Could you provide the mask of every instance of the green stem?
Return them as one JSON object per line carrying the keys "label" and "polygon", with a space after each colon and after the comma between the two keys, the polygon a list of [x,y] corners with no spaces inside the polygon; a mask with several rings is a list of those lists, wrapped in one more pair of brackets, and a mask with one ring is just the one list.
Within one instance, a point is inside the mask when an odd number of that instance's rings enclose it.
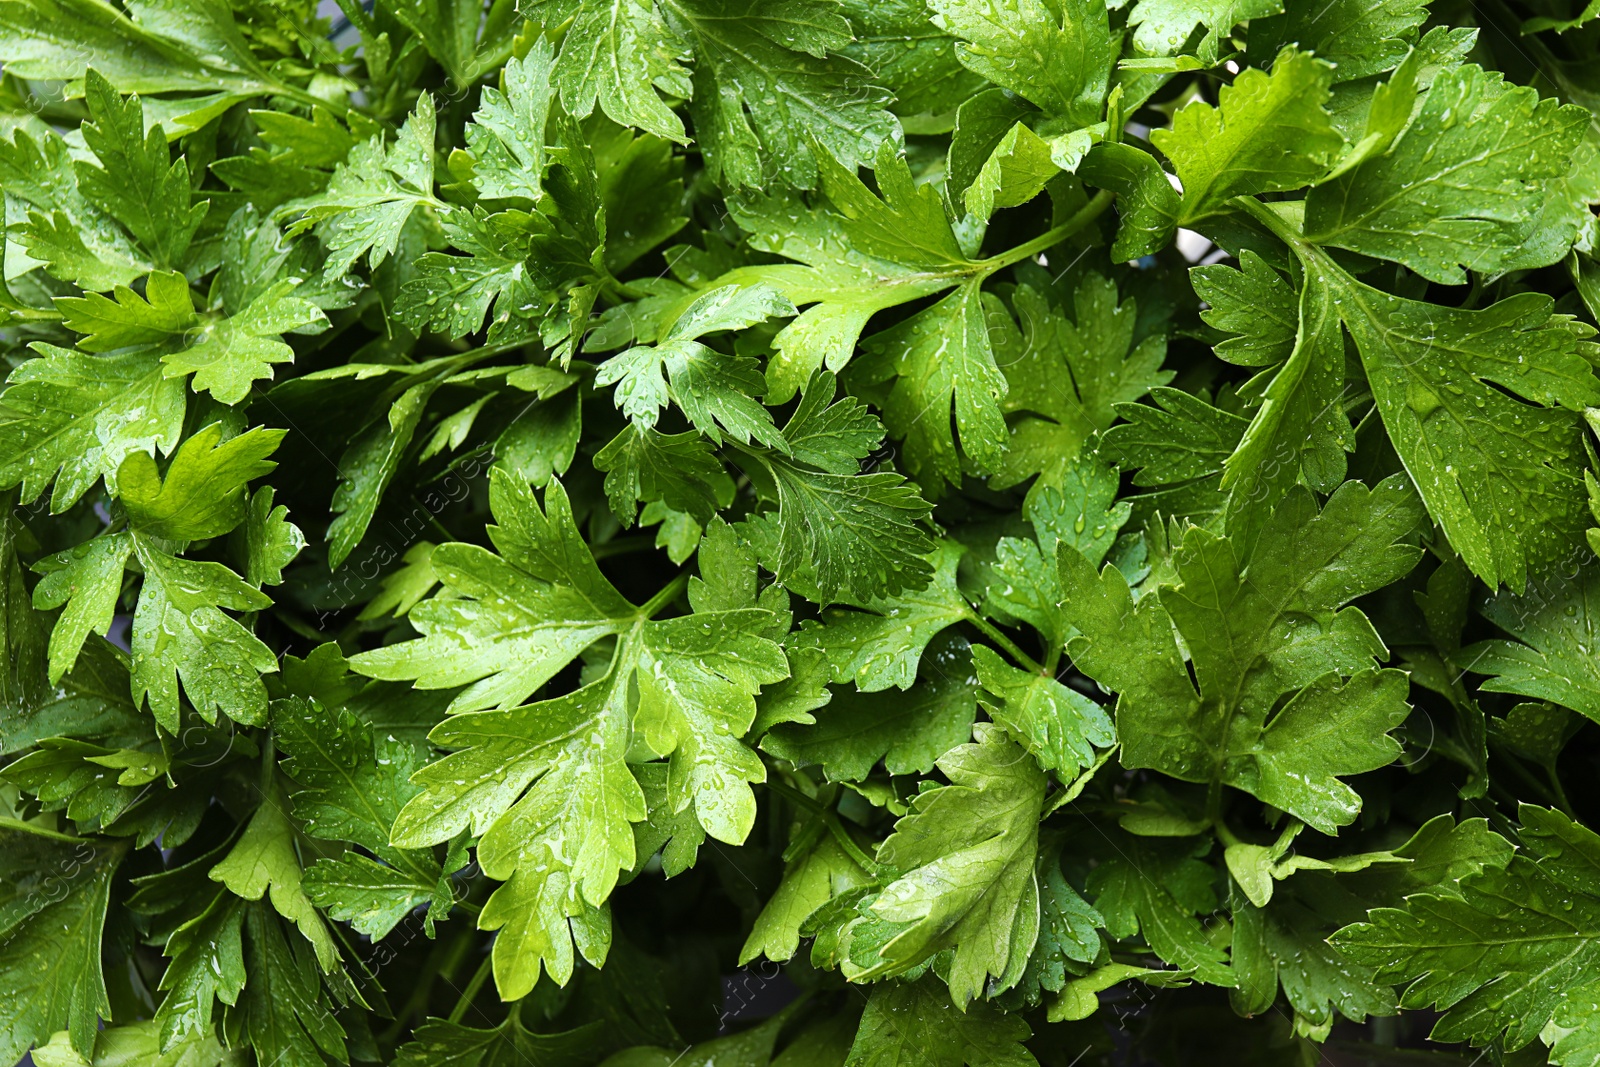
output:
{"label": "green stem", "polygon": [[1213,827],[1223,827],[1222,810],[1222,784],[1220,776],[1214,776],[1208,785],[1206,808],[1206,818]]}
{"label": "green stem", "polygon": [[1050,248],[1076,233],[1093,221],[1108,208],[1114,198],[1114,194],[1108,190],[1101,190],[1084,206],[1062,223],[1031,240],[990,258],[980,261],[980,267],[985,275],[1032,257]]}
{"label": "green stem", "polygon": [[1284,218],[1254,197],[1246,195],[1233,198],[1228,203],[1259,222],[1293,249],[1306,250],[1311,247],[1300,233],[1296,232]]}
{"label": "green stem", "polygon": [[591,547],[591,552],[596,560],[629,553],[648,550],[656,546],[653,536],[648,534],[637,534],[618,537],[610,541]]}
{"label": "green stem", "polygon": [[1556,800],[1561,810],[1570,818],[1576,818],[1573,812],[1572,807],[1560,780],[1555,766],[1551,764],[1544,767]]}
{"label": "green stem", "polygon": [[638,614],[641,619],[650,619],[675,599],[686,587],[689,579],[689,573],[685,571],[676,576],[668,585],[664,587],[639,608]]}
{"label": "green stem", "polygon": [[829,831],[841,848],[863,871],[872,874],[878,870],[876,861],[856,844],[848,832],[839,821],[836,814],[828,810],[823,817]]}
{"label": "green stem", "polygon": [[1048,677],[1055,678],[1065,649],[1061,646],[1052,646],[1048,651],[1043,667],[1043,671]]}
{"label": "green stem", "polygon": [[492,969],[492,952],[486,955],[448,1016],[449,1023],[459,1023],[487,979]]}
{"label": "green stem", "polygon": [[966,617],[983,635],[996,644],[1029,672],[1042,675],[1047,673],[1045,668],[1024,652],[998,629],[969,607],[966,611]]}
{"label": "green stem", "polygon": [[[1536,777],[1517,757],[1502,749],[1497,751],[1503,765],[1513,770],[1520,779],[1547,801],[1561,808],[1565,814],[1571,815],[1570,807],[1565,801],[1564,796],[1559,796]],[[1554,776],[1550,775],[1554,784]]]}
{"label": "green stem", "polygon": [[815,799],[783,783],[769,779],[765,785],[774,792],[817,814],[822,818],[827,829],[847,855],[865,871],[871,873],[877,870],[876,861],[860,848],[839,821],[835,812]]}
{"label": "green stem", "polygon": [[768,789],[784,797],[817,814],[823,814],[828,810],[821,802],[797,789],[779,781],[770,778],[765,784]]}
{"label": "green stem", "polygon": [[1212,820],[1212,827],[1224,846],[1231,846],[1245,843],[1234,834],[1223,819],[1218,816]]}
{"label": "green stem", "polygon": [[41,322],[61,322],[64,317],[60,311],[27,307],[19,304],[13,307],[0,305],[0,317],[8,318],[14,321]]}
{"label": "green stem", "polygon": [[347,104],[342,104],[315,95],[308,91],[283,82],[274,81],[271,85],[269,92],[287,97],[312,108],[322,108],[341,118],[347,116],[352,108]]}

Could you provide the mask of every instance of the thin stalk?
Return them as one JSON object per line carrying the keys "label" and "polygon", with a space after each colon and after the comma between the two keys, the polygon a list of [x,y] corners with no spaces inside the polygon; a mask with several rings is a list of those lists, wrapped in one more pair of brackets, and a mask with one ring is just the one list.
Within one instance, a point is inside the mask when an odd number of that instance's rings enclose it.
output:
{"label": "thin stalk", "polygon": [[618,537],[608,542],[590,547],[595,560],[651,549],[655,546],[654,536],[647,534],[637,534]]}
{"label": "thin stalk", "polygon": [[1237,196],[1228,202],[1263,225],[1292,248],[1305,249],[1310,247],[1302,235],[1296,232],[1290,224],[1269,207],[1252,196]]}
{"label": "thin stalk", "polygon": [[639,608],[639,618],[644,619],[650,619],[669,604],[686,588],[690,575],[685,571],[676,576],[668,585],[664,587]]}
{"label": "thin stalk", "polygon": [[1225,847],[1245,843],[1234,834],[1223,819],[1219,816],[1213,820],[1212,827]]}
{"label": "thin stalk", "polygon": [[1575,818],[1571,804],[1566,794],[1554,765],[1552,764],[1545,767],[1546,773],[1559,808],[1570,818]]}
{"label": "thin stalk", "polygon": [[986,637],[998,645],[1019,664],[1031,673],[1044,675],[1048,673],[1044,667],[1024,652],[998,629],[969,607],[966,612],[966,618]]}
{"label": "thin stalk", "polygon": [[447,1018],[450,1023],[459,1023],[487,979],[492,969],[492,953],[487,953]]}
{"label": "thin stalk", "polygon": [[1101,190],[1084,206],[1063,222],[1035,238],[1004,252],[979,262],[984,274],[988,274],[1041,253],[1082,229],[1108,209],[1115,195],[1108,190]]}
{"label": "thin stalk", "polygon": [[[1497,753],[1501,758],[1501,763],[1515,772],[1520,779],[1547,801],[1559,807],[1566,815],[1572,816],[1570,805],[1566,802],[1564,794],[1560,795],[1540,781],[1518,758],[1500,749]],[[1558,784],[1551,774],[1552,784]]]}
{"label": "thin stalk", "polygon": [[768,779],[767,787],[778,794],[819,815],[830,833],[847,855],[865,871],[870,873],[877,870],[876,861],[860,848],[839,821],[835,812],[815,799],[783,783]]}

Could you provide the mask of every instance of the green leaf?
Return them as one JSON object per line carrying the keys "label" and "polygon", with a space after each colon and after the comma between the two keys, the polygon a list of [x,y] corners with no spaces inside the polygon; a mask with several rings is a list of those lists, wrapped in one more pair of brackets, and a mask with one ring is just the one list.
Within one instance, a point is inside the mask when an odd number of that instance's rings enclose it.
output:
{"label": "green leaf", "polygon": [[166,139],[159,124],[146,131],[141,104],[137,96],[124,100],[100,72],[89,70],[85,79],[85,98],[92,122],[81,127],[85,142],[99,160],[99,167],[80,161],[75,164],[79,187],[85,199],[123,224],[160,267],[178,267],[208,209],[208,202],[190,205],[190,176],[185,160],[172,161]]}
{"label": "green leaf", "polygon": [[1151,154],[1129,145],[1103,142],[1091,147],[1077,173],[1086,181],[1116,193],[1120,226],[1110,254],[1115,261],[1127,261],[1153,254],[1167,245],[1176,229],[1182,210],[1182,198],[1169,182],[1167,174]]}
{"label": "green leaf", "polygon": [[1483,641],[1458,651],[1457,664],[1461,669],[1489,676],[1480,687],[1486,691],[1512,693],[1534,699],[1551,701],[1592,718],[1600,719],[1600,691],[1595,682],[1597,668],[1594,657],[1596,620],[1590,610],[1592,591],[1600,577],[1600,568],[1590,562],[1573,575],[1554,574],[1532,581],[1520,596],[1507,588],[1486,599],[1478,608],[1485,618],[1516,639]]}
{"label": "green leaf", "polygon": [[1580,490],[1580,430],[1575,409],[1600,401],[1600,387],[1589,365],[1591,327],[1552,313],[1548,297],[1523,293],[1481,310],[1444,308],[1379,292],[1340,274],[1327,274],[1334,297],[1359,350],[1375,400],[1392,441],[1429,510],[1473,572],[1490,584],[1522,585],[1528,573],[1569,553],[1586,525]]}
{"label": "green leaf", "polygon": [[351,923],[356,931],[376,940],[387,936],[397,925],[420,907],[429,907],[423,923],[430,931],[435,921],[448,911],[451,895],[437,878],[430,882],[406,871],[385,865],[353,851],[347,851],[340,857],[319,859],[303,873],[302,886],[311,902],[334,919]]}
{"label": "green leaf", "polygon": [[870,997],[845,1067],[892,1067],[913,1061],[939,1067],[1037,1067],[1038,1060],[1021,1044],[1031,1036],[1027,1023],[986,1003],[975,1003],[964,1011],[956,1009],[936,980],[925,978],[914,983],[897,981],[878,984]]}
{"label": "green leaf", "polygon": [[84,335],[78,342],[78,349],[89,352],[104,352],[131,346],[162,342],[185,334],[197,321],[187,279],[176,271],[156,271],[147,276],[144,296],[123,285],[117,285],[111,298],[97,293],[88,293],[82,297],[62,297],[57,302],[68,327]]}
{"label": "green leaf", "polygon": [[1530,237],[1548,180],[1564,175],[1587,117],[1582,111],[1539,96],[1532,88],[1505,85],[1501,76],[1470,64],[1436,75],[1414,118],[1390,148],[1312,191],[1305,204],[1305,232],[1311,241],[1399,262],[1435,282],[1458,285],[1467,279],[1463,267],[1489,276],[1503,272]]}
{"label": "green leaf", "polygon": [[874,72],[876,81],[895,95],[891,110],[902,116],[946,114],[984,87],[982,78],[963,67],[956,57],[953,37],[939,31],[930,23],[927,6],[918,0],[843,0],[841,7],[853,28],[855,40],[842,51],[859,60]]}
{"label": "green leaf", "polygon": [[8,860],[0,886],[6,906],[0,912],[0,989],[8,1003],[6,1028],[0,1034],[0,1057],[20,1060],[32,1044],[45,1042],[57,1029],[67,1029],[72,1047],[85,1055],[93,1049],[99,1017],[110,1017],[111,1009],[101,969],[101,951],[112,878],[127,848],[121,843],[71,837],[8,819],[0,820],[0,841],[4,839]]}
{"label": "green leaf", "polygon": [[810,208],[799,194],[789,192],[742,198],[731,205],[735,221],[750,234],[753,246],[796,262],[738,269],[720,278],[723,283],[767,283],[798,306],[810,304],[773,342],[777,353],[767,370],[770,402],[787,402],[820,367],[839,372],[850,358],[863,327],[874,313],[955,286],[976,267],[961,250],[934,189],[916,186],[904,160],[886,143],[878,152],[875,169],[879,195],[872,194],[851,169],[825,154],[817,159],[829,209]]}
{"label": "green leaf", "polygon": [[1062,610],[1063,595],[1056,565],[1057,545],[1066,543],[1095,565],[1102,563],[1132,511],[1129,503],[1113,504],[1117,491],[1116,472],[1087,456],[1065,463],[1058,485],[1037,484],[1024,501],[1023,516],[1034,529],[1034,538],[1002,537],[995,543],[995,560],[988,571],[984,609],[995,620],[1025,622],[1039,633],[1047,653],[1062,650],[1075,631]]}
{"label": "green leaf", "polygon": [[937,764],[953,784],[921,793],[878,852],[878,862],[904,874],[889,883],[870,907],[877,916],[902,927],[878,952],[878,960],[855,975],[848,964],[844,973],[855,980],[903,973],[946,949],[953,950],[945,975],[954,1004],[961,1009],[990,988],[1002,991],[1019,981],[1039,930],[1039,890],[1035,875],[1038,827],[1047,779],[1002,730],[980,726],[975,730],[976,743],[960,746],[942,755]]}
{"label": "green leaf", "polygon": [[231,316],[210,321],[186,335],[187,347],[162,357],[167,377],[180,377],[191,374],[190,387],[197,392],[206,391],[223,404],[239,404],[252,390],[254,381],[273,378],[272,364],[291,362],[295,353],[280,335],[327,322],[324,313],[314,302],[291,295],[300,283],[284,279],[256,297],[246,308]]}
{"label": "green leaf", "polygon": [[1391,70],[1406,58],[1409,46],[1427,17],[1426,5],[1418,0],[1385,0],[1376,4],[1360,0],[1337,0],[1333,3],[1317,3],[1310,0],[1284,0],[1284,14],[1251,22],[1251,53],[1265,57],[1290,41],[1333,65],[1335,83],[1348,82]]}
{"label": "green leaf", "polygon": [[117,1067],[124,1064],[139,1063],[160,1067],[220,1067],[229,1062],[229,1053],[212,1034],[179,1043],[162,1053],[159,1030],[153,1022],[145,1021],[122,1026],[107,1027],[96,1034],[92,1043],[92,1053],[81,1055],[72,1047],[69,1034],[63,1031],[53,1035],[48,1044],[36,1047],[32,1053],[33,1063],[41,1067]]}
{"label": "green leaf", "polygon": [[802,647],[817,647],[831,666],[831,680],[836,683],[853,683],[861,692],[875,692],[893,685],[905,690],[913,684],[923,652],[939,633],[969,616],[971,610],[956,584],[956,572],[962,553],[960,546],[946,540],[932,557],[934,578],[920,591],[869,600],[853,606],[862,610],[825,609],[820,626],[809,622],[801,637]]}
{"label": "green leaf", "polygon": [[433,98],[424,91],[393,145],[386,147],[379,136],[352,147],[347,160],[336,167],[325,191],[284,204],[278,213],[298,217],[288,230],[290,237],[314,227],[329,253],[323,272],[334,279],[344,274],[363,255],[374,269],[396,251],[402,230],[418,206],[436,204],[433,196],[435,113]]}
{"label": "green leaf", "polygon": [[387,417],[375,420],[358,434],[341,457],[338,466],[342,480],[334,493],[331,509],[334,514],[327,531],[329,566],[336,568],[346,560],[365,536],[383,495],[394,478],[420,424],[428,401],[443,382],[443,375],[433,375],[406,386],[387,408]]}
{"label": "green leaf", "polygon": [[1381,981],[1405,985],[1400,1006],[1410,1008],[1435,1005],[1445,1013],[1433,1030],[1437,1039],[1483,1044],[1500,1037],[1511,1051],[1530,1044],[1560,1011],[1572,1026],[1590,991],[1584,987],[1596,980],[1592,930],[1600,919],[1600,905],[1592,891],[1600,863],[1600,838],[1558,812],[1525,805],[1520,808],[1522,849],[1504,865],[1487,867],[1461,881],[1458,894],[1419,893],[1406,899],[1404,908],[1377,908],[1366,921],[1340,930],[1332,940],[1350,958],[1376,969]]}
{"label": "green leaf", "polygon": [[1197,56],[1207,64],[1216,62],[1222,45],[1235,26],[1243,22],[1281,13],[1284,6],[1282,0],[1139,0],[1129,20],[1136,26],[1134,42],[1138,50],[1146,55],[1163,56],[1177,53],[1199,23],[1208,31],[1195,50]]}
{"label": "green leaf", "polygon": [[281,584],[283,580],[282,571],[306,545],[305,537],[296,525],[287,522],[287,505],[273,506],[275,489],[269,486],[258,489],[250,498],[245,513],[243,532],[244,553],[246,560],[245,579],[256,587]]}
{"label": "green leaf", "polygon": [[755,0],[666,0],[660,6],[669,28],[696,54],[691,112],[710,174],[731,187],[762,187],[774,178],[806,189],[816,184],[819,169],[826,173],[825,155],[851,169],[871,161],[880,146],[892,144],[896,122],[885,109],[891,96],[872,81],[871,72],[837,52],[852,40],[849,23],[833,4],[814,0],[790,0],[780,9],[770,9]]}
{"label": "green leaf", "polygon": [[1124,404],[1117,411],[1127,421],[1111,428],[1102,439],[1102,448],[1122,465],[1140,469],[1134,477],[1135,486],[1169,485],[1221,474],[1229,457],[1234,454],[1249,423],[1239,416],[1211,405],[1206,400],[1167,386],[1150,390],[1154,405]]}
{"label": "green leaf", "polygon": [[165,994],[154,1015],[162,1044],[170,1046],[213,1031],[212,1019],[215,1002],[236,1005],[247,978],[243,944],[245,901],[211,882],[206,874],[230,845],[226,842],[211,851],[186,863],[135,879],[129,907],[152,920],[151,941],[162,946],[168,963],[158,985]]}
{"label": "green leaf", "polygon": [[1218,107],[1201,102],[1190,103],[1175,114],[1171,129],[1153,131],[1151,140],[1173,163],[1183,187],[1181,224],[1201,219],[1219,210],[1226,201],[1237,195],[1292,190],[1311,183],[1325,173],[1344,144],[1323,106],[1329,97],[1333,74],[1331,66],[1305,53],[1287,49],[1277,57],[1270,75],[1254,68],[1244,70],[1234,82],[1220,91]]}
{"label": "green leaf", "polygon": [[170,14],[159,5],[140,5],[141,21],[133,24],[116,8],[99,0],[30,0],[7,7],[0,21],[0,48],[4,48],[8,65],[19,77],[61,80],[82,79],[90,66],[126,91],[152,93],[225,89],[244,95],[264,91],[271,85],[240,38],[227,6],[198,0],[170,5]]}
{"label": "green leaf", "polygon": [[[268,896],[274,910],[292,923],[312,946],[322,970],[331,972],[338,964],[338,950],[326,926],[303,889],[301,865],[295,850],[294,831],[286,813],[282,797],[275,788],[263,795],[260,805],[227,855],[207,872],[212,881],[219,882],[235,895],[247,901],[259,901]],[[248,920],[254,929],[253,911]]]}
{"label": "green leaf", "polygon": [[1098,956],[1102,943],[1099,931],[1106,921],[1067,881],[1061,869],[1061,848],[1057,845],[1041,844],[1037,876],[1040,886],[1040,933],[1017,989],[1028,1004],[1036,1006],[1043,991],[1061,992],[1069,978]]}
{"label": "green leaf", "polygon": [[1055,680],[1012,667],[985,645],[973,647],[975,665],[981,685],[993,697],[983,703],[993,719],[1023,742],[1044,769],[1054,772],[1063,781],[1070,781],[1080,770],[1095,763],[1095,747],[1108,748],[1116,739],[1111,719],[1098,704]]}
{"label": "green leaf", "polygon": [[923,661],[922,678],[903,694],[870,695],[849,690],[836,691],[826,705],[814,709],[815,724],[784,724],[774,727],[761,741],[762,750],[800,765],[821,765],[828,780],[862,781],[881,759],[891,774],[928,773],[940,756],[969,738],[977,709],[978,682],[963,638],[941,639]]}
{"label": "green leaf", "polygon": [[222,424],[216,422],[188,437],[173,455],[164,477],[157,470],[154,460],[143,452],[130,456],[119,472],[119,491],[131,526],[150,535],[174,541],[208,540],[229,532],[243,522],[247,511],[246,483],[271,472],[278,464],[266,459],[276,448],[286,431],[257,428],[222,442]]}
{"label": "green leaf", "polygon": [[1118,405],[1132,403],[1171,380],[1174,372],[1160,370],[1166,354],[1166,338],[1156,333],[1140,336],[1137,300],[1119,300],[1116,283],[1095,273],[1085,273],[1076,287],[1071,321],[1034,288],[1019,287],[1012,298],[1021,326],[1020,346],[1003,357],[1008,390],[1002,406],[1008,414],[1021,414],[1012,431],[1010,449],[991,484],[998,488],[1016,484],[1037,472],[1043,485],[1060,485],[1071,460],[1094,433],[1106,431],[1120,415]]}
{"label": "green leaf", "polygon": [[718,446],[723,432],[747,446],[752,441],[784,451],[788,450],[768,411],[753,397],[764,388],[756,360],[748,356],[721,353],[697,340],[708,333],[743,329],[772,317],[795,314],[793,306],[784,297],[766,286],[727,286],[706,292],[687,308],[656,346],[631,348],[602,364],[594,380],[598,386],[615,385],[614,402],[633,422],[652,430],[670,397],[690,422]]}
{"label": "green leaf", "polygon": [[[1209,984],[1232,988],[1238,979],[1224,952],[1210,941],[1198,916],[1208,915],[1217,908],[1212,868],[1196,858],[1210,847],[1207,841],[1137,837],[1119,832],[1111,842],[1115,853],[1090,872],[1086,888],[1098,912],[1104,917],[1106,932],[1117,939],[1140,935],[1157,957]],[[1134,975],[1120,975],[1114,981]]]}
{"label": "green leaf", "polygon": [[1253,420],[1225,465],[1222,488],[1230,491],[1229,520],[1248,509],[1272,507],[1299,483],[1323,492],[1332,491],[1345,477],[1347,452],[1355,449],[1355,437],[1344,410],[1344,341],[1338,323],[1338,294],[1315,277],[1307,276],[1300,296],[1298,332],[1292,353],[1265,390]]}
{"label": "green leaf", "polygon": [[1231,363],[1248,367],[1271,366],[1290,358],[1300,326],[1295,290],[1253,250],[1246,248],[1240,252],[1238,268],[1222,263],[1192,268],[1189,274],[1196,294],[1210,306],[1199,313],[1204,322],[1232,336],[1213,346],[1217,355]]}
{"label": "green leaf", "polygon": [[957,36],[956,54],[962,64],[991,82],[1026,99],[1069,128],[1084,127],[1100,121],[1116,48],[1103,5],[1086,2],[1049,4],[1041,0],[1028,0],[1016,5],[1003,5],[992,0],[936,0],[930,4],[943,28]]}
{"label": "green leaf", "polygon": [[997,208],[1016,207],[1034,198],[1060,170],[1052,159],[1050,145],[1021,122],[1012,127],[995,147],[964,195],[964,202],[969,214],[986,223]]}
{"label": "green leaf", "polygon": [[[563,985],[572,975],[574,935],[586,957],[595,958],[589,926],[622,872],[635,864],[633,825],[647,818],[646,797],[625,760],[631,745],[670,758],[667,791],[672,812],[693,808],[705,831],[726,842],[742,842],[756,815],[750,784],[766,777],[761,761],[738,741],[754,721],[756,690],[789,675],[783,652],[763,634],[772,612],[738,607],[654,622],[627,603],[601,575],[573,524],[565,492],[553,481],[542,512],[528,490],[496,471],[491,482],[494,510],[503,525],[491,529],[500,556],[472,545],[441,545],[432,553],[432,565],[451,596],[418,604],[410,615],[425,637],[353,658],[352,667],[377,677],[417,679],[425,687],[450,687],[473,681],[451,705],[453,711],[501,710],[453,717],[432,733],[435,743],[462,750],[417,773],[423,790],[402,809],[392,831],[394,845],[410,849],[450,839],[469,826],[480,836],[479,861],[490,876],[506,882],[485,906],[480,925],[501,931],[495,958],[497,986],[508,996],[531,987],[543,966]],[[606,674],[566,695],[514,708],[589,645],[610,635],[617,639]],[[477,652],[463,659],[462,642]]]}
{"label": "green leaf", "polygon": [[858,473],[860,464],[880,437],[863,405],[849,397],[834,402],[834,378],[823,372],[813,378],[801,402],[782,430],[786,442],[791,442],[791,456],[769,450],[749,458],[770,476],[779,511],[762,517],[772,523],[762,561],[784,583],[820,603],[858,603],[926,586],[934,571],[928,558],[935,546],[924,525],[931,507],[901,475],[885,471]]}
{"label": "green leaf", "polygon": [[121,588],[123,569],[132,549],[127,536],[114,535],[94,539],[66,552],[42,560],[34,567],[45,575],[34,589],[33,604],[39,609],[64,608],[50,635],[49,672],[53,684],[73,669],[85,640],[91,631],[104,636],[109,632]]}
{"label": "green leaf", "polygon": [[631,421],[618,435],[595,455],[595,469],[605,472],[604,488],[613,512],[626,527],[633,524],[641,501],[659,501],[700,521],[708,521],[726,499],[732,498],[731,481],[703,435],[693,430],[679,434],[664,434]]}
{"label": "green leaf", "polygon": [[[884,421],[891,435],[904,440],[909,471],[937,493],[945,482],[960,484],[964,457],[983,472],[992,471],[1003,453],[1006,434],[1000,403],[1009,388],[995,361],[986,321],[988,311],[976,279],[966,283],[944,299],[899,324],[862,342],[866,362],[857,365],[869,380],[895,379],[884,408]],[[958,453],[948,416],[953,406],[961,447]]]}
{"label": "green leaf", "polygon": [[66,511],[104,476],[112,483],[124,459],[134,452],[170,453],[181,437],[185,406],[184,385],[165,379],[158,359],[143,352],[96,357],[41,344],[38,358],[28,360],[11,372],[2,398],[14,417],[0,422],[0,486],[22,486],[22,502],[31,504],[53,481],[52,512]]}
{"label": "green leaf", "polygon": [[539,1067],[581,1067],[591,1061],[590,1052],[599,1038],[598,1023],[559,1033],[532,1033],[522,1025],[520,1011],[512,1009],[504,1023],[489,1029],[479,1029],[440,1019],[432,1019],[416,1028],[413,1039],[400,1048],[395,1061],[396,1067],[524,1067],[530,1063]]}
{"label": "green leaf", "polygon": [[388,680],[413,679],[424,689],[466,687],[451,703],[452,712],[514,707],[538,689],[585,648],[604,637],[621,633],[633,624],[635,610],[600,573],[573,522],[570,502],[559,482],[551,482],[542,511],[530,490],[497,469],[491,473],[491,506],[501,525],[489,528],[499,555],[475,545],[451,543],[435,547],[430,563],[449,596],[432,598],[414,606],[408,617],[423,637],[355,655],[350,666],[365,675]]}
{"label": "green leaf", "polygon": [[[1066,613],[1082,634],[1067,649],[1084,672],[1118,693],[1117,722],[1124,766],[1151,766],[1182,780],[1231,783],[1329,833],[1356,818],[1361,798],[1337,777],[1382,767],[1400,752],[1388,733],[1408,714],[1405,675],[1374,668],[1386,651],[1365,616],[1348,602],[1409,572],[1420,553],[1408,543],[1420,524],[1418,502],[1398,476],[1372,490],[1351,481],[1340,488],[1318,515],[1309,492],[1292,492],[1266,522],[1252,554],[1241,559],[1237,545],[1204,529],[1190,528],[1173,557],[1177,582],[1133,603],[1122,574],[1109,566],[1098,577],[1081,554],[1063,549],[1059,555]],[[1197,693],[1172,635],[1174,625],[1187,646],[1199,684]]]}
{"label": "green leaf", "polygon": [[319,1051],[343,1062],[348,1056],[343,1028],[335,1017],[317,971],[317,961],[300,940],[286,937],[281,925],[264,903],[245,906],[245,961],[250,977],[236,1005],[225,1014],[225,1031],[249,1041],[259,1062],[314,1064],[320,1057]]}
{"label": "green leaf", "polygon": [[686,87],[687,79],[679,61],[682,49],[669,32],[656,6],[620,0],[589,2],[585,0],[535,0],[523,6],[523,14],[531,21],[553,27],[568,24],[550,76],[567,111],[579,118],[590,114],[596,104],[613,120],[681,143],[687,140],[682,122],[659,98],[653,83]]}
{"label": "green leaf", "polygon": [[267,711],[266,693],[260,674],[277,670],[277,659],[268,647],[237,620],[219,610],[255,611],[268,607],[272,601],[221,564],[171,556],[143,535],[131,534],[132,548],[145,572],[132,630],[132,689],[136,703],[147,698],[154,717],[171,732],[177,732],[179,717],[179,681],[191,705],[208,721],[214,721],[219,709],[239,723],[261,723]]}
{"label": "green leaf", "polygon": [[1234,967],[1241,976],[1240,993],[1246,988],[1245,976],[1260,968],[1264,1002],[1275,999],[1279,984],[1295,1013],[1297,1026],[1320,1034],[1332,1026],[1335,1012],[1355,1022],[1365,1022],[1368,1016],[1396,1015],[1398,1006],[1392,990],[1373,981],[1370,969],[1360,968],[1327,942],[1328,924],[1316,909],[1321,902],[1315,899],[1305,902],[1280,894],[1267,909],[1237,901],[1232,912],[1236,931],[1232,949]]}

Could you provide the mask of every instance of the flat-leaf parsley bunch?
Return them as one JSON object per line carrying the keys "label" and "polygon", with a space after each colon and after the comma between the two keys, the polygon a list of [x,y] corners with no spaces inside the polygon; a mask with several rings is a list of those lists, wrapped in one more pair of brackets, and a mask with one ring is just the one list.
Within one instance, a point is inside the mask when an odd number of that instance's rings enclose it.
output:
{"label": "flat-leaf parsley bunch", "polygon": [[1600,2],[1503,0],[376,0],[0,0],[0,347],[0,1063],[404,1067],[1066,1067],[1070,1064],[1600,1064],[1600,605],[1599,354]]}

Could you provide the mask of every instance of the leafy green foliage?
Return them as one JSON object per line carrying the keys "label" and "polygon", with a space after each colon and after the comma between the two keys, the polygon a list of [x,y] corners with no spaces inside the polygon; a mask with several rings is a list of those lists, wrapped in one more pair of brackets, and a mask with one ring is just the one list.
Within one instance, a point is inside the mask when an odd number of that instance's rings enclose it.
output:
{"label": "leafy green foliage", "polygon": [[0,1063],[616,1067],[1110,1067],[1119,1063],[1405,1063],[1600,1063],[1600,839],[1595,839],[1596,599],[1600,150],[1593,11],[1548,0],[882,0],[339,0],[0,0],[0,651]]}

